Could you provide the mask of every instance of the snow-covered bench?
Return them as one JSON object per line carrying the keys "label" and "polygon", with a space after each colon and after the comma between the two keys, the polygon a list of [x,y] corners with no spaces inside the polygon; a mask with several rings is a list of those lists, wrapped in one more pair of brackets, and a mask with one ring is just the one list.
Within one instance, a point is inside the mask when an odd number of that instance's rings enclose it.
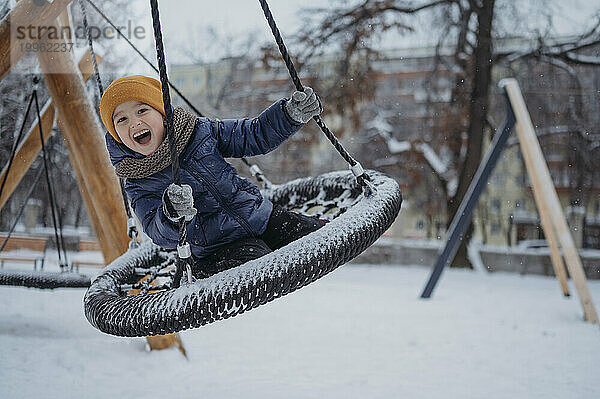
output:
{"label": "snow-covered bench", "polygon": [[71,263],[73,268],[77,269],[81,266],[99,267],[103,268],[106,264],[102,257],[100,245],[97,241],[93,240],[85,239],[79,240],[79,253],[74,255]]}
{"label": "snow-covered bench", "polygon": [[[45,254],[48,238],[46,237],[22,236],[11,236],[0,254],[0,268],[3,268],[5,262],[33,262],[34,269],[37,269],[38,262],[40,265],[40,269],[43,269]],[[4,242],[6,235],[0,235],[0,243]]]}
{"label": "snow-covered bench", "polygon": [[83,252],[88,251],[101,251],[100,245],[99,245],[98,241],[82,239],[79,242],[79,251]]}
{"label": "snow-covered bench", "polygon": [[84,260],[73,260],[71,263],[73,268],[77,269],[81,266],[100,267],[102,268],[106,266],[105,262],[101,260],[88,260],[82,259]]}

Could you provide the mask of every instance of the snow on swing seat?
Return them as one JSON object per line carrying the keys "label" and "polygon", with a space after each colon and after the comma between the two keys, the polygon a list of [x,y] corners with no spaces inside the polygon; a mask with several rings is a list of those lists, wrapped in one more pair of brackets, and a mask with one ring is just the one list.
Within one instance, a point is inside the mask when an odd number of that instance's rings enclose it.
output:
{"label": "snow on swing seat", "polygon": [[107,266],[101,274],[93,281],[84,298],[84,308],[87,319],[93,326],[106,333],[121,336],[144,336],[170,333],[197,327],[237,315],[292,292],[314,281],[355,257],[367,248],[388,229],[398,214],[402,199],[398,184],[391,178],[376,171],[367,171],[377,191],[373,196],[364,196],[353,175],[348,170],[295,180],[266,190],[264,195],[273,202],[290,209],[319,215],[331,221],[320,229],[260,258],[203,279],[170,290],[168,283],[145,295],[127,296],[121,286],[139,280],[140,270],[158,269],[167,270],[175,258],[173,252],[168,252],[150,242],[130,250]]}

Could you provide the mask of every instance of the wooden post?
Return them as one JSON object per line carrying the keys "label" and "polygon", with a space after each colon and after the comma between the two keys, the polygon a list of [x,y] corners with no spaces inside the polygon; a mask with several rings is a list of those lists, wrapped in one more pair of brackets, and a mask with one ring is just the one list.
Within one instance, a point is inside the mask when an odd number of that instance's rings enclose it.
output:
{"label": "wooden post", "polygon": [[[82,198],[86,207],[87,214],[91,225],[94,231],[103,254],[110,252],[109,241],[106,236],[106,233],[94,207],[88,205],[94,203],[87,189],[80,165],[76,162],[72,162],[72,165]],[[78,68],[85,83],[94,72],[93,62],[88,48],[78,63]],[[69,6],[59,15],[58,20],[62,26],[71,26]],[[64,140],[64,142],[70,155],[75,150],[70,147],[72,143],[68,140]],[[63,133],[65,128],[60,117],[58,119],[58,124]],[[96,59],[99,64],[102,59],[101,55],[96,54]]]}
{"label": "wooden post", "polygon": [[[100,220],[95,208],[88,206],[94,203],[87,189],[83,175],[83,172],[78,164],[72,164],[72,165],[82,198],[86,207],[87,214],[91,225],[97,237],[99,244],[103,242],[105,246],[108,241],[105,235],[105,231]],[[78,66],[84,82],[90,78],[94,72],[93,65],[90,52],[87,50],[79,61]],[[73,153],[75,149],[69,148],[71,141],[64,140],[65,146],[67,147],[69,154]],[[57,118],[61,133],[65,131],[61,118]],[[100,246],[103,254],[110,250],[107,247],[103,248],[101,244]],[[96,53],[97,62],[100,63],[103,58]]]}
{"label": "wooden post", "polygon": [[515,79],[505,79],[503,83],[517,118],[516,128],[528,173],[532,181],[533,189],[540,213],[550,213],[543,220],[551,220],[564,253],[567,266],[576,288],[584,311],[585,320],[594,323],[600,323],[592,300],[581,261],[568,227],[555,189],[528,112],[518,84]]}
{"label": "wooden post", "polygon": [[[552,211],[547,207],[547,203],[541,196],[541,192],[538,190],[533,190],[534,198],[538,208],[542,228],[549,246],[551,261],[555,275],[559,282],[563,295],[567,297],[570,296],[569,290],[567,273],[559,247],[559,243],[555,229],[552,223]],[[523,156],[527,163],[531,164],[534,162],[529,158],[531,155],[530,151],[522,151]],[[537,174],[533,175],[530,174],[531,181],[535,180],[536,182],[535,186],[539,186],[540,183]],[[501,85],[509,81],[501,81]]]}
{"label": "wooden post", "polygon": [[[110,162],[105,143],[103,130],[99,124],[87,95],[80,76],[69,52],[38,52],[37,56],[44,75],[47,88],[56,106],[63,125],[63,135],[68,144],[71,162],[75,168],[79,168],[85,184],[85,188],[89,193],[87,207],[95,209],[102,231],[96,231],[97,236],[105,242],[100,241],[105,261],[111,262],[127,250],[128,239],[126,222],[127,218],[121,197],[120,185]],[[43,38],[39,43],[65,43],[54,38],[51,42]],[[49,73],[49,71],[61,71],[61,73]]]}
{"label": "wooden post", "polygon": [[[102,223],[94,207],[89,205],[94,203],[85,185],[84,172],[79,164],[74,162],[70,162],[72,167],[77,181],[82,199],[85,205],[90,223],[95,233],[102,252],[103,256],[107,253],[111,252],[110,243],[109,239],[106,236],[105,230],[102,225]],[[65,145],[70,155],[75,151],[71,146],[71,142],[68,140],[64,140]],[[63,133],[65,131],[65,127],[60,118],[58,118],[58,125]]]}
{"label": "wooden post", "polygon": [[[5,185],[4,190],[0,196],[0,210],[4,206],[41,150],[41,144],[39,136],[39,129],[37,120],[26,133],[16,151],[15,156],[15,161],[11,166]],[[54,121],[55,109],[51,99],[41,108],[42,129],[45,142],[50,136]],[[90,78],[93,67],[89,58],[89,51],[81,59],[79,63],[79,69],[82,73],[84,80]],[[4,179],[8,165],[6,165],[0,173],[0,182]]]}
{"label": "wooden post", "polygon": [[32,43],[26,38],[15,40],[11,40],[11,26],[14,30],[18,24],[26,27],[31,24],[37,26],[46,26],[54,21],[59,14],[60,14],[72,0],[55,0],[51,3],[47,2],[42,5],[38,5],[32,0],[20,0],[5,18],[0,23],[0,81],[4,78],[10,70],[12,65],[22,58],[25,52],[25,43]]}
{"label": "wooden post", "polygon": [[558,239],[556,231],[552,223],[552,211],[547,207],[547,203],[544,199],[540,197],[541,195],[537,190],[533,190],[535,200],[538,205],[540,219],[545,236],[549,246],[551,260],[554,272],[560,284],[564,296],[570,296],[568,285],[568,278],[562,256],[560,252]]}
{"label": "wooden post", "polygon": [[59,21],[62,26],[71,26],[70,17],[69,7],[67,7],[59,14],[58,19]]}
{"label": "wooden post", "polygon": [[[187,358],[187,353],[184,346],[182,341],[178,333],[170,333],[170,334],[147,336],[146,339],[148,346],[151,350],[161,350],[176,346],[175,347]],[[135,296],[141,293],[141,289],[132,289],[127,292],[128,296]],[[147,280],[149,276],[144,276],[139,282]],[[156,285],[156,280],[150,283],[150,285]],[[152,295],[154,291],[149,291],[148,295]]]}

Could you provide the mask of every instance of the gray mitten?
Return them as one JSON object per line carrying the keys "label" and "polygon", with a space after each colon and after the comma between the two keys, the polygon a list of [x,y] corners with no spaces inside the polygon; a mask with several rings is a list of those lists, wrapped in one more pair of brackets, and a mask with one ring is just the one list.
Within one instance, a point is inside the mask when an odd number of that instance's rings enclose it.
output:
{"label": "gray mitten", "polygon": [[163,211],[167,218],[176,224],[182,216],[184,217],[186,222],[188,222],[196,215],[197,211],[194,205],[194,201],[191,187],[185,184],[180,186],[172,183],[167,188],[163,194]]}
{"label": "gray mitten", "polygon": [[323,109],[316,93],[314,93],[313,89],[309,87],[305,87],[304,92],[300,91],[295,91],[286,103],[286,110],[292,119],[299,123],[307,123],[312,117],[320,114]]}

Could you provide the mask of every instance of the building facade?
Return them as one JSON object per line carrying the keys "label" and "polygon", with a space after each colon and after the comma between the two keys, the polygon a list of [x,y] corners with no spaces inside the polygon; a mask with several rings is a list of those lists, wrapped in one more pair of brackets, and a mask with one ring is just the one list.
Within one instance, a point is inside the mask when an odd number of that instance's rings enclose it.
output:
{"label": "building facade", "polygon": [[[388,234],[396,237],[418,239],[444,239],[447,222],[446,194],[422,151],[392,152],[390,137],[397,143],[434,142],[461,123],[462,116],[448,112],[453,83],[449,71],[438,68],[434,77],[432,69],[437,57],[434,48],[390,50],[373,65],[374,92],[359,104],[360,123],[334,112],[325,103],[324,119],[347,149],[366,167],[378,169],[395,177],[401,186],[405,198],[402,212]],[[515,72],[494,68],[494,80],[512,76],[518,78],[532,118],[555,186],[577,244],[581,247],[600,248],[600,177],[594,167],[594,137],[600,138],[598,109],[600,105],[600,69],[591,67],[576,68],[576,78],[548,65],[522,63]],[[197,65],[172,65],[169,70],[172,81],[206,115],[220,118],[254,116],[276,99],[290,94],[293,88],[284,66],[267,68],[257,59],[241,57],[224,59],[216,63]],[[474,237],[484,243],[494,245],[515,245],[544,237],[530,183],[514,133],[481,198],[474,216]],[[314,124],[309,124],[274,152],[255,160],[272,181],[281,182],[295,178],[345,168],[345,164]],[[318,59],[301,76],[304,83],[319,89],[319,82],[327,80],[334,72],[335,58]],[[494,88],[490,116],[495,127],[500,126],[505,113],[503,95],[499,88]],[[370,127],[377,118],[382,119],[389,134],[387,142]],[[443,147],[432,148],[441,163],[445,159]],[[247,175],[246,169],[239,161],[231,160],[241,173]],[[451,167],[446,170],[447,185],[451,183]]]}

